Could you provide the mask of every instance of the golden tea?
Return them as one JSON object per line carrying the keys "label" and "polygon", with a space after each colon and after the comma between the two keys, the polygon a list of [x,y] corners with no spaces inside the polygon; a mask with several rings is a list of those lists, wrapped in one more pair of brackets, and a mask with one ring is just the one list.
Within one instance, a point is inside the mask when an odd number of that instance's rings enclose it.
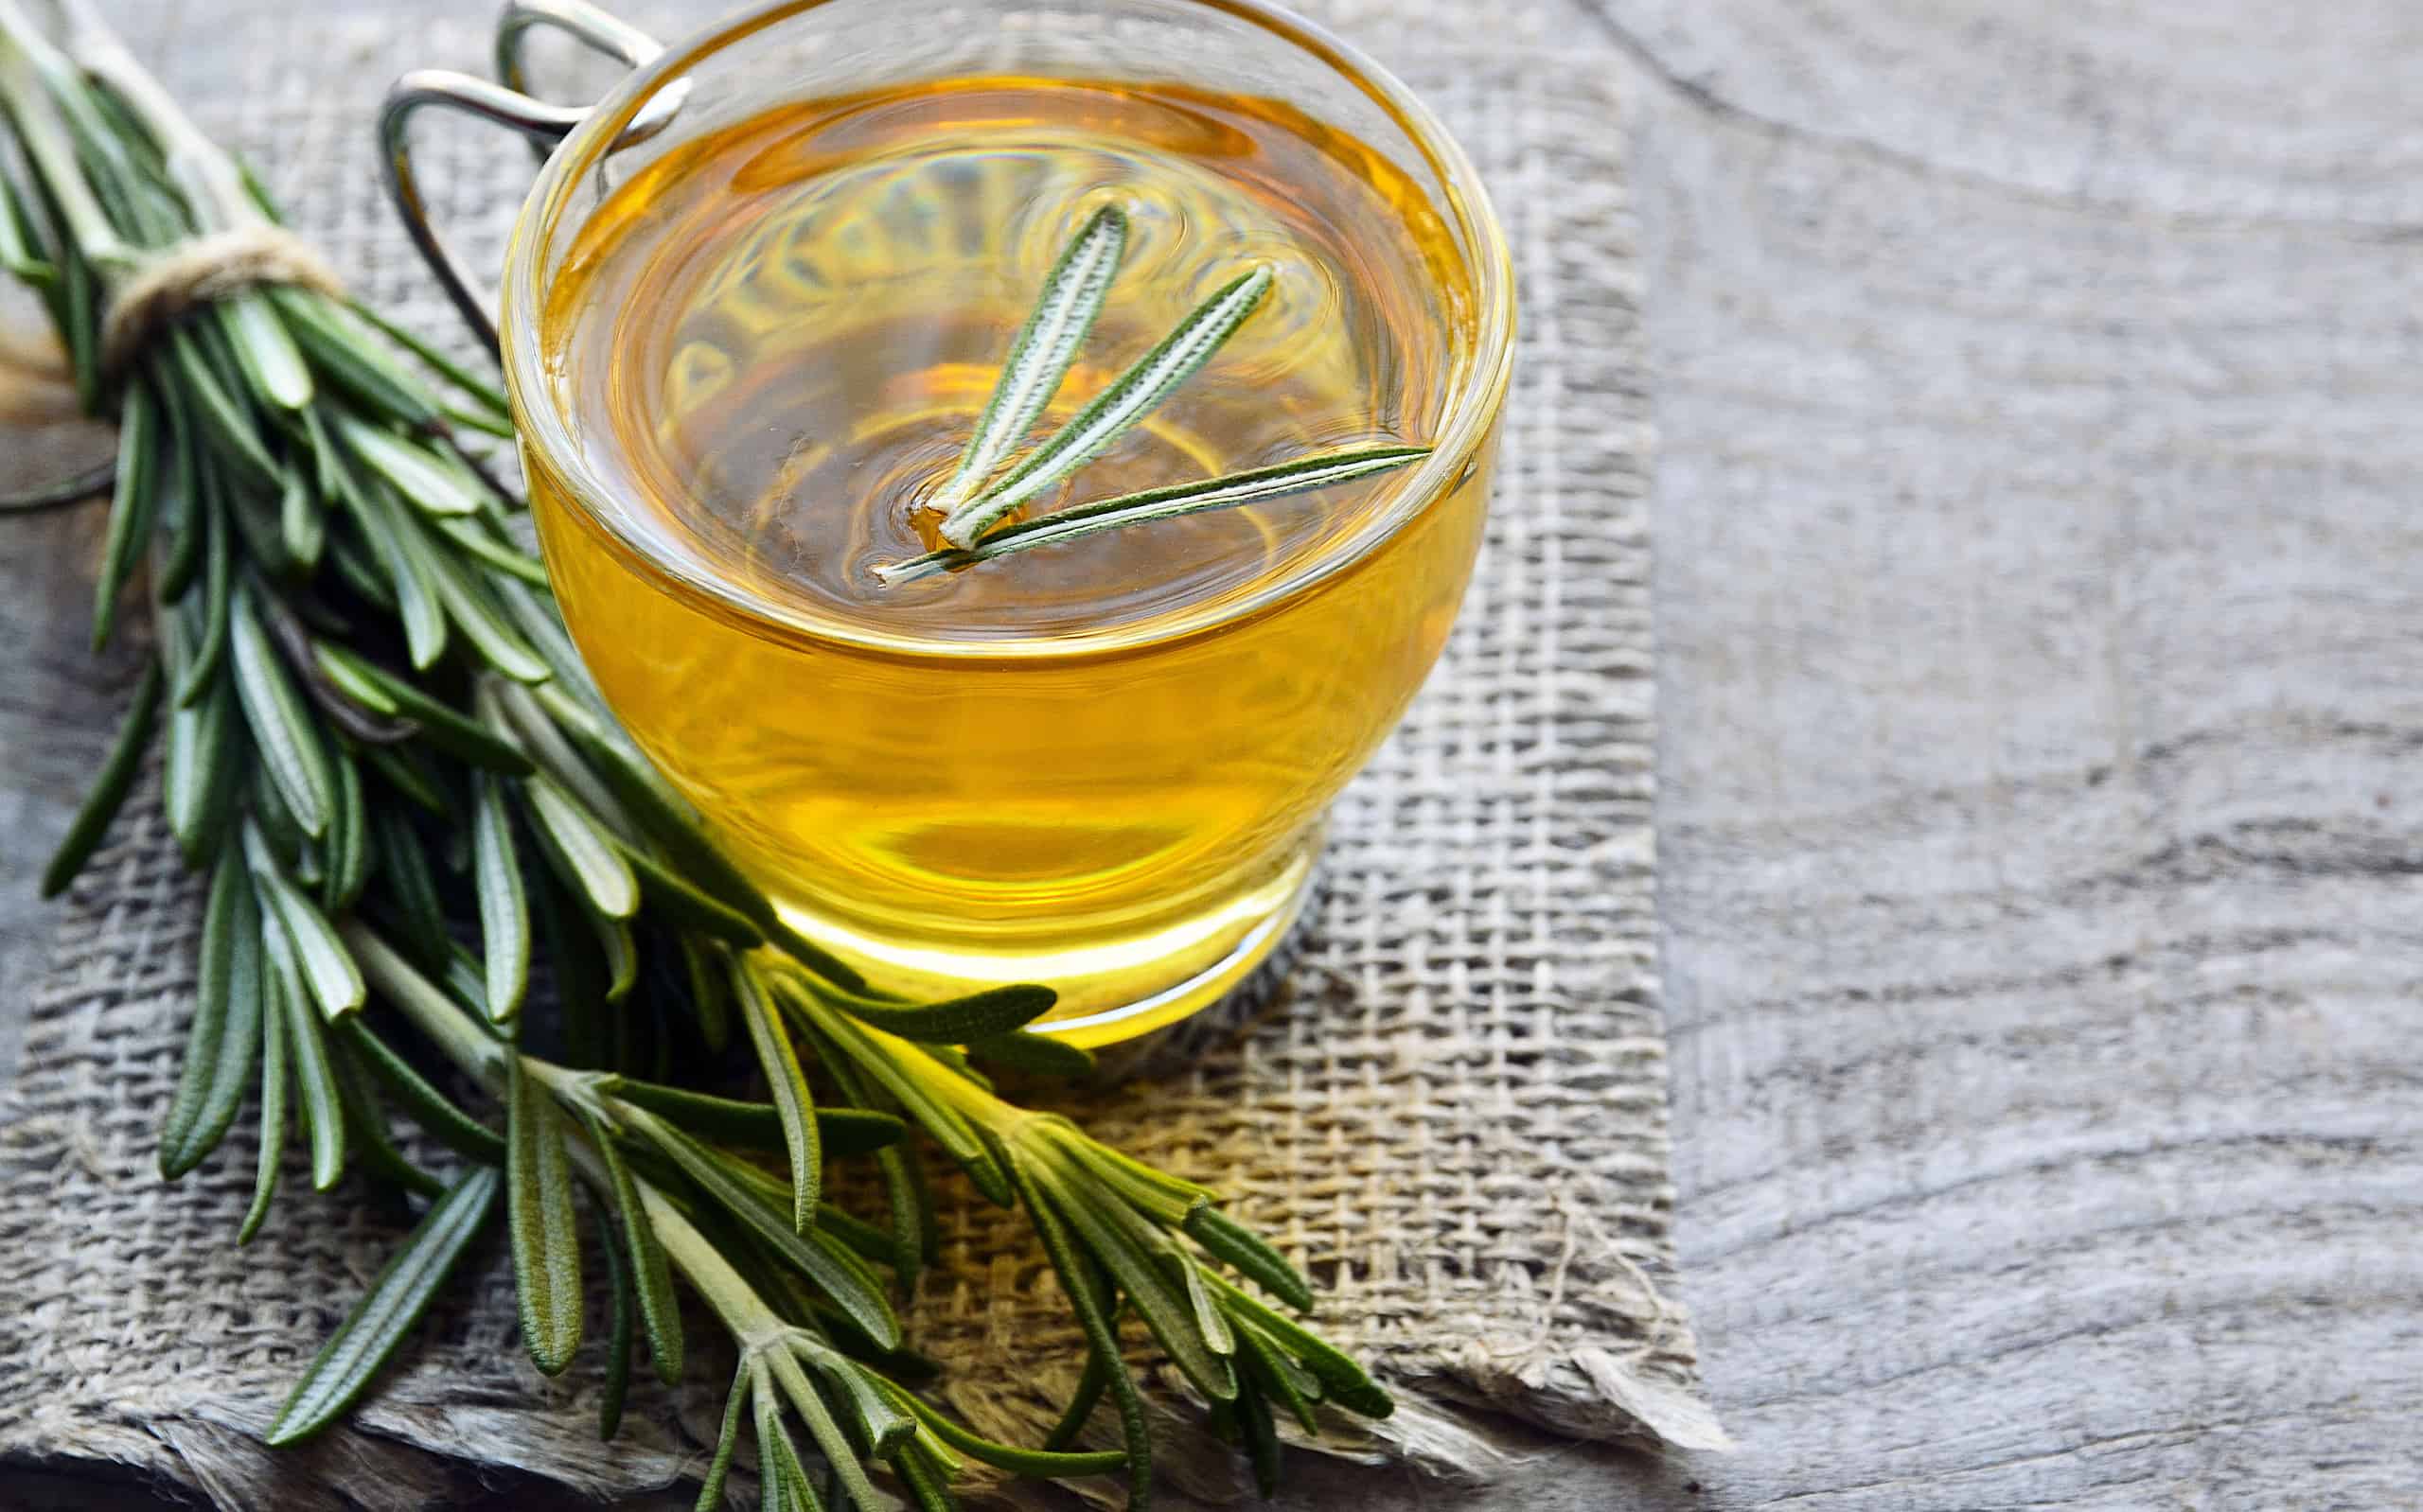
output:
{"label": "golden tea", "polygon": [[1440,488],[1416,468],[1308,496],[1105,534],[890,587],[874,569],[935,547],[933,497],[951,473],[1048,271],[1072,230],[1106,200],[1128,215],[1128,251],[1096,326],[1037,433],[1057,426],[1212,290],[1257,262],[1278,274],[1264,306],[1189,384],[1110,450],[1013,518],[1362,443],[1427,442],[1471,361],[1476,320],[1467,266],[1430,202],[1378,152],[1277,102],[1169,88],[998,77],[787,104],[714,127],[616,186],[570,243],[538,322],[547,382],[603,501],[574,501],[547,456],[531,455],[532,493],[557,596],[585,658],[616,713],[803,929],[888,987],[915,993],[1001,980],[1041,980],[1063,993],[1049,1027],[1088,1044],[1163,1024],[1216,997],[1276,942],[1300,899],[1322,809],[1395,720],[1441,647],[1468,574],[1483,511],[1487,452]]}

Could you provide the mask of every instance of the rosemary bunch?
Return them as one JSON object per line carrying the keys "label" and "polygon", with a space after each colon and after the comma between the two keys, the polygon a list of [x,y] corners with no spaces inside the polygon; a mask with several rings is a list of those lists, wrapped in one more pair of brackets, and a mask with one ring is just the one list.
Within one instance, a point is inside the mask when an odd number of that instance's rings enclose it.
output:
{"label": "rosemary bunch", "polygon": [[[140,576],[155,652],[130,714],[44,884],[58,891],[90,857],[157,745],[164,817],[188,864],[209,877],[195,1018],[158,1149],[164,1176],[181,1177],[215,1151],[257,1088],[256,1194],[237,1239],[250,1239],[272,1211],[287,1146],[300,1138],[317,1188],[352,1172],[429,1204],[412,1235],[299,1381],[270,1434],[284,1443],[324,1428],[356,1400],[502,1208],[526,1347],[542,1372],[564,1370],[581,1346],[584,1253],[604,1257],[613,1294],[603,1431],[612,1433],[637,1339],[668,1381],[684,1360],[674,1276],[706,1300],[742,1357],[702,1506],[714,1504],[745,1416],[775,1506],[820,1505],[791,1420],[853,1503],[883,1505],[868,1473],[887,1466],[924,1508],[946,1506],[963,1456],[1024,1475],[1124,1473],[1138,1503],[1148,1494],[1152,1448],[1118,1331],[1130,1308],[1247,1450],[1265,1486],[1276,1474],[1274,1405],[1314,1432],[1319,1401],[1378,1416],[1388,1399],[1350,1360],[1220,1273],[1222,1265],[1293,1310],[1311,1292],[1277,1253],[1220,1213],[1211,1195],[995,1096],[979,1064],[1082,1071],[1085,1054],[1026,1029],[1053,1003],[1048,989],[1013,986],[922,1005],[889,999],[788,926],[613,723],[561,630],[540,565],[517,544],[515,501],[456,440],[461,428],[510,434],[495,388],[366,310],[313,287],[268,284],[220,293],[116,356],[103,340],[114,301],[202,237],[277,243],[276,213],[256,182],[199,132],[82,4],[69,3],[62,44],[0,0],[0,96],[21,161],[0,172],[0,257],[49,308],[88,409],[118,419],[120,449],[94,624],[101,642]],[[931,1200],[910,1126],[926,1133],[989,1199],[1027,1207],[1088,1342],[1085,1386],[1044,1449],[991,1444],[928,1405],[886,1291],[910,1287],[932,1253]],[[823,1166],[848,1154],[876,1161],[889,1211],[874,1222],[823,1200]],[[732,1040],[745,1040],[769,1096],[736,1102],[695,1086]],[[399,1112],[463,1162],[451,1180],[416,1167],[394,1136]],[[1105,1393],[1116,1402],[1124,1447],[1109,1455],[1065,1449]],[[423,1071],[434,1052],[494,1107],[478,1117]],[[524,1012],[534,961],[544,955],[561,1011],[548,1025]],[[409,1055],[365,1010],[374,998],[422,1044]],[[601,1236],[581,1243],[579,1186]],[[984,462],[964,482],[978,504],[990,485]]]}

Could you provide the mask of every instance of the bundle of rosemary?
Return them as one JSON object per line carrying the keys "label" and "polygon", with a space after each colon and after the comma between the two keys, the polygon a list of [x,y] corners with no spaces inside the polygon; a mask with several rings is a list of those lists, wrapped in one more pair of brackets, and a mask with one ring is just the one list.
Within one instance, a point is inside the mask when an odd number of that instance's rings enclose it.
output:
{"label": "bundle of rosemary", "polygon": [[[1025,1029],[1053,1003],[1048,989],[1012,986],[931,1004],[890,999],[787,925],[611,722],[560,629],[541,570],[507,527],[517,504],[456,440],[462,428],[510,434],[495,389],[376,315],[298,277],[308,263],[256,182],[202,134],[80,0],[56,44],[11,0],[0,0],[0,91],[21,160],[0,175],[0,260],[47,305],[88,411],[117,419],[121,442],[94,624],[102,641],[133,591],[148,595],[154,659],[88,802],[44,880],[54,892],[88,859],[158,744],[164,815],[189,864],[209,876],[191,1039],[158,1145],[165,1176],[187,1174],[221,1143],[254,1088],[262,1138],[246,1240],[270,1215],[289,1139],[301,1138],[317,1188],[353,1173],[427,1203],[415,1229],[294,1387],[269,1433],[281,1444],[319,1431],[358,1399],[485,1231],[504,1222],[528,1353],[542,1372],[567,1369],[582,1345],[583,1267],[602,1257],[612,1292],[603,1432],[613,1433],[637,1339],[668,1382],[686,1356],[677,1276],[732,1336],[740,1359],[699,1505],[716,1506],[744,1423],[753,1434],[769,1507],[818,1508],[822,1481],[862,1508],[890,1504],[871,1477],[887,1469],[922,1508],[946,1507],[964,1460],[1036,1477],[1124,1473],[1133,1505],[1148,1499],[1153,1449],[1120,1331],[1132,1311],[1273,1486],[1280,1410],[1318,1433],[1321,1404],[1383,1416],[1390,1400],[1356,1364],[1288,1316],[1312,1303],[1305,1280],[1200,1188],[1100,1145],[1066,1119],[1003,1101],[980,1066],[1082,1070],[1084,1054]],[[934,1257],[934,1224],[919,1131],[990,1200],[1026,1208],[1089,1345],[1086,1375],[1059,1427],[1039,1449],[989,1442],[929,1403],[892,1302]],[[129,308],[157,308],[162,269],[202,248],[241,252],[254,282],[184,279],[201,301],[178,319],[129,326]],[[871,1159],[886,1210],[870,1218],[823,1200],[827,1161]],[[740,1040],[768,1089],[762,1101],[713,1094],[719,1055]],[[457,1159],[452,1175],[421,1169],[394,1136],[399,1112]],[[1069,1450],[1105,1395],[1117,1411],[1122,1450]],[[541,955],[555,980],[556,1014],[523,1011]],[[447,878],[476,901],[476,921],[449,917]],[[477,1088],[486,1116],[448,1095],[449,1081]]]}

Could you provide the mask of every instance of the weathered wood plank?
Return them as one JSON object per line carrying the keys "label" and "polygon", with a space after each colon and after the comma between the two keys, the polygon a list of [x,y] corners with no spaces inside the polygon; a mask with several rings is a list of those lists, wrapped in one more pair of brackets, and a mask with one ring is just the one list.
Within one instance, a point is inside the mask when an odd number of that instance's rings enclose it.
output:
{"label": "weathered wood plank", "polygon": [[[2413,23],[2252,5],[2037,14],[2023,8],[1601,0],[1650,102],[1638,160],[1660,411],[1661,838],[1684,1259],[1714,1396],[1743,1452],[1693,1466],[1712,1506],[2412,1506],[2423,1460],[2422,1182],[2423,1038],[2415,1034],[2423,835],[2411,779],[2423,715],[2418,331],[2404,316],[2423,284],[2413,252],[2361,222],[2404,217],[2411,185],[2366,185],[2413,131],[2390,102],[2423,58]],[[2147,88],[2132,115],[2102,108],[2131,79]]]}

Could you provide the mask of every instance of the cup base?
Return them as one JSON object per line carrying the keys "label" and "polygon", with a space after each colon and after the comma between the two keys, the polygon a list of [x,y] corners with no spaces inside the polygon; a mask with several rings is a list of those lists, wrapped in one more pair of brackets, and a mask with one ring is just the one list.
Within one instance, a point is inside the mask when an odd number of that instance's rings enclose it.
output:
{"label": "cup base", "polygon": [[994,953],[920,947],[910,951],[860,933],[805,905],[785,900],[780,908],[793,927],[864,975],[875,987],[916,999],[950,995],[1015,982],[1042,982],[1060,994],[1055,1009],[1029,1028],[1084,1048],[1111,1045],[1166,1029],[1219,1002],[1247,982],[1288,936],[1307,905],[1325,826],[1318,823],[1243,886],[1181,922],[1066,951]]}

